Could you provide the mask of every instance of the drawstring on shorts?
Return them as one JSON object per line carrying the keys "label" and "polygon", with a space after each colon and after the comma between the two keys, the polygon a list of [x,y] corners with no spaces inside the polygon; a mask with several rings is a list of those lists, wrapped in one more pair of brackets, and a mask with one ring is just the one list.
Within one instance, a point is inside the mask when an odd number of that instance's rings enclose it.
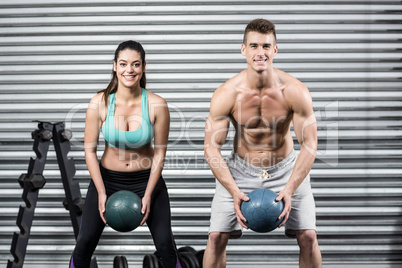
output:
{"label": "drawstring on shorts", "polygon": [[266,179],[270,179],[271,177],[267,170],[261,170],[260,175],[260,177],[259,177],[261,180]]}

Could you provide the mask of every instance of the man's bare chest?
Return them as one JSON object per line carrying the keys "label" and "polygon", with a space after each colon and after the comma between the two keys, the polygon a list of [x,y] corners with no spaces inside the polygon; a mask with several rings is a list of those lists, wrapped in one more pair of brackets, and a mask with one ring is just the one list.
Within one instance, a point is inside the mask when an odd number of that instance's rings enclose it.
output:
{"label": "man's bare chest", "polygon": [[263,94],[243,94],[237,98],[233,111],[232,116],[236,123],[243,128],[251,129],[260,128],[268,128],[275,129],[283,127],[284,125],[288,125],[291,117],[291,110],[280,92],[270,92]]}

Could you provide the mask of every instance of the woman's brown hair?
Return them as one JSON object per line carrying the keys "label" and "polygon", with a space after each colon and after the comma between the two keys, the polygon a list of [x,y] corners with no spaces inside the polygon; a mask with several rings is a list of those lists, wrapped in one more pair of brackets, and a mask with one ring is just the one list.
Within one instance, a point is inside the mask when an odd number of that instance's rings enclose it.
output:
{"label": "woman's brown hair", "polygon": [[[114,63],[117,64],[117,60],[119,55],[121,51],[128,49],[131,50],[136,51],[140,53],[143,66],[145,65],[145,51],[140,43],[132,40],[128,40],[119,44],[114,54]],[[118,80],[116,72],[115,72],[113,68],[112,73],[112,78],[108,85],[106,89],[101,90],[97,93],[104,93],[103,97],[105,102],[106,107],[107,105],[110,94],[115,93],[117,90],[118,84]],[[144,72],[140,80],[140,86],[143,88],[147,87],[146,86],[146,77]]]}

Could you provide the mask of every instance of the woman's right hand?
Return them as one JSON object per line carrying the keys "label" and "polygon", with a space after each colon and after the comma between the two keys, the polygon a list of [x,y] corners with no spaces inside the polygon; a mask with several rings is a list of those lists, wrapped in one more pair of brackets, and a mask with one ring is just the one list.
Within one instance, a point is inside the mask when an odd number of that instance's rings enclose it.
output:
{"label": "woman's right hand", "polygon": [[105,217],[104,218],[105,208],[107,198],[106,194],[98,194],[98,206],[100,214],[100,216],[102,220],[105,224],[107,223]]}

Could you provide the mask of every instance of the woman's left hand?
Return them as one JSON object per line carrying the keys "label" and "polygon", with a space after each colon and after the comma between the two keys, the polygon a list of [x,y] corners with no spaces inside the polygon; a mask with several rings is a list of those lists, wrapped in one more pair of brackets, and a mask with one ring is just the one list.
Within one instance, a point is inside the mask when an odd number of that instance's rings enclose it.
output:
{"label": "woman's left hand", "polygon": [[141,212],[144,216],[140,224],[141,227],[144,223],[145,223],[148,218],[150,211],[150,198],[145,196],[142,199],[142,207]]}

